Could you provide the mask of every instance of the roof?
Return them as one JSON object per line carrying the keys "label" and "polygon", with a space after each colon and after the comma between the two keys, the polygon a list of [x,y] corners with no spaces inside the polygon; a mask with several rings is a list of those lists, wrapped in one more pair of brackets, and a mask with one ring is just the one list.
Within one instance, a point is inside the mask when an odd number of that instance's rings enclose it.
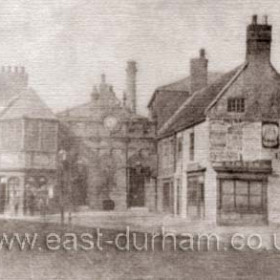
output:
{"label": "roof", "polygon": [[191,97],[186,100],[166,123],[162,127],[159,132],[159,137],[163,137],[167,136],[198,123],[204,121],[206,117],[205,113],[205,109],[211,104],[223,89],[235,76],[239,71],[239,70],[243,69],[243,65],[223,75],[211,84],[208,86],[194,93]]}
{"label": "roof", "polygon": [[29,88],[22,91],[8,102],[7,106],[4,107],[0,113],[0,119],[3,120],[23,118],[41,119],[56,120],[56,117],[51,110],[43,101],[33,89]]}
{"label": "roof", "polygon": [[[190,76],[187,77],[172,83],[158,87],[154,92],[149,102],[148,107],[150,107],[156,95],[156,92],[163,91],[178,92],[182,92],[189,93],[190,91]],[[222,73],[216,72],[209,72],[208,75],[208,79],[209,83],[211,83],[216,80],[216,79],[222,75]]]}

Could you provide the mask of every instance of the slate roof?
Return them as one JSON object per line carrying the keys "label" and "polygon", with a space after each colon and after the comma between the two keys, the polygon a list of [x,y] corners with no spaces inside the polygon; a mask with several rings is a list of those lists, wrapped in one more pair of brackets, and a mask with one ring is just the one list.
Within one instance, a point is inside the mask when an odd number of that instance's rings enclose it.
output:
{"label": "slate roof", "polygon": [[57,118],[51,110],[43,101],[32,88],[27,88],[11,99],[6,106],[1,108],[0,115],[0,120],[16,119],[23,118],[41,119],[56,120]]}
{"label": "slate roof", "polygon": [[[157,92],[162,91],[166,91],[172,93],[177,92],[184,93],[184,96],[188,97],[188,95],[190,91],[190,76],[187,77],[172,83],[158,87],[154,92],[149,102],[148,107],[151,105],[155,97]],[[208,75],[208,82],[211,83],[213,82],[222,75],[222,73],[216,72],[209,72]]]}
{"label": "slate roof", "polygon": [[205,120],[206,116],[205,114],[205,110],[215,99],[223,89],[231,80],[243,67],[242,65],[229,72],[224,74],[219,78],[208,86],[196,92],[182,104],[182,105],[173,115],[163,126],[159,131],[159,136],[160,138],[168,136],[174,133],[184,129],[192,126]]}

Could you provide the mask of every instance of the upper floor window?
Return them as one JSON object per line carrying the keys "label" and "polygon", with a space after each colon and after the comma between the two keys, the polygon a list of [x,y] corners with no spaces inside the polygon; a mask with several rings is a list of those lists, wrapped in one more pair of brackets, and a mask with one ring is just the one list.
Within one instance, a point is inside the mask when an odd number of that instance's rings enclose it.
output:
{"label": "upper floor window", "polygon": [[194,132],[191,132],[190,134],[190,138],[189,153],[189,158],[192,162],[194,160],[194,156],[195,142],[195,137]]}
{"label": "upper floor window", "polygon": [[181,142],[183,142],[181,137],[177,139],[177,160],[181,160],[182,158],[183,143]]}
{"label": "upper floor window", "polygon": [[243,98],[229,98],[228,101],[228,112],[238,112],[240,113],[245,111],[245,99]]}
{"label": "upper floor window", "polygon": [[56,150],[57,140],[57,124],[53,121],[29,119],[25,121],[25,149],[29,151],[40,151],[53,152]]}

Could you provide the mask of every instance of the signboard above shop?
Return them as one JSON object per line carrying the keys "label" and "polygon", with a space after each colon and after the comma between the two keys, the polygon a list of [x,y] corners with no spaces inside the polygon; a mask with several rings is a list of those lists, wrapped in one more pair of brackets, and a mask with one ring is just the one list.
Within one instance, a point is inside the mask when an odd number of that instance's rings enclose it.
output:
{"label": "signboard above shop", "polygon": [[262,141],[263,147],[268,148],[278,148],[279,146],[279,124],[275,122],[263,122],[262,127]]}

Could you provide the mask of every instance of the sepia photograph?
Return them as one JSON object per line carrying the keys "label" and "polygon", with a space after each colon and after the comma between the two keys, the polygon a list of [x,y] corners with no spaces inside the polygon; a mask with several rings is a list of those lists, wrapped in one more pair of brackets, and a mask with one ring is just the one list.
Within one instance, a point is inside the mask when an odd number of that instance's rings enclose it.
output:
{"label": "sepia photograph", "polygon": [[44,0],[0,0],[0,280],[236,280],[280,280],[280,34],[280,1],[273,0]]}

